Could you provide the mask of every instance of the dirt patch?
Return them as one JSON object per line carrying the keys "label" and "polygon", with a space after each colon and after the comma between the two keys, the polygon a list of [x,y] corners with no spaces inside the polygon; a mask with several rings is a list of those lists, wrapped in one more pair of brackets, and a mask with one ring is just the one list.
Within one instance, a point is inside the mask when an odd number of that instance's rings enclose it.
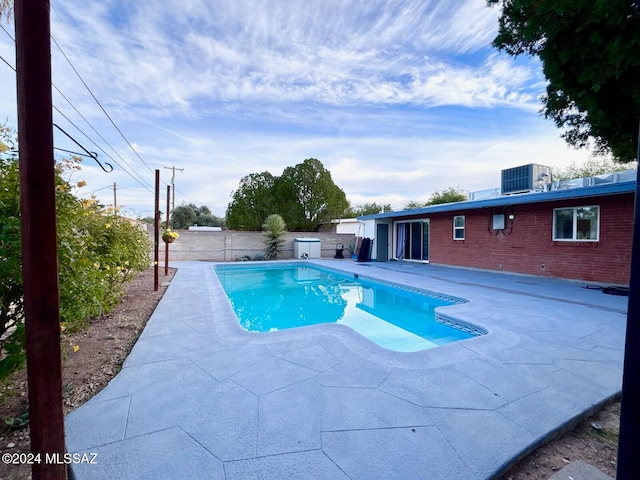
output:
{"label": "dirt patch", "polygon": [[[120,303],[112,312],[91,321],[88,330],[77,334],[63,336],[63,355],[64,410],[65,414],[80,406],[97,393],[116,375],[174,275],[176,269],[170,269],[167,278],[160,272],[160,288],[158,292],[153,292],[153,268],[140,274],[127,286],[126,293]],[[615,478],[620,407],[620,402],[616,401],[609,404],[562,437],[536,450],[512,468],[502,479],[507,480],[546,480],[570,462],[581,460],[591,464]],[[28,428],[12,429],[4,424],[4,418],[16,417],[25,412],[27,404],[27,391],[26,372],[19,372],[3,384],[0,391],[0,453],[28,453],[30,448]],[[29,466],[11,466],[0,463],[0,480],[20,480],[31,478]]]}
{"label": "dirt patch", "polygon": [[[120,370],[122,364],[135,343],[175,273],[176,269],[169,268],[168,276],[164,276],[164,268],[160,269],[159,282],[159,291],[154,292],[154,269],[152,268],[137,275],[135,279],[127,284],[125,294],[118,305],[110,313],[91,320],[88,330],[71,335],[63,333],[62,339],[63,361],[63,409],[66,414],[83,404],[101,390]],[[7,452],[14,453],[26,453],[30,451],[29,428],[13,429],[5,424],[5,419],[18,417],[27,411],[27,379],[26,370],[12,375],[0,388],[0,455]],[[19,480],[32,478],[29,466],[6,465],[0,461],[0,480]]]}
{"label": "dirt patch", "polygon": [[592,465],[613,478],[616,478],[617,458],[620,412],[620,401],[617,400],[606,405],[599,411],[579,424],[574,430],[567,433],[561,437],[539,448],[520,462],[504,476],[502,480],[548,480],[552,475],[573,461],[581,460]]}

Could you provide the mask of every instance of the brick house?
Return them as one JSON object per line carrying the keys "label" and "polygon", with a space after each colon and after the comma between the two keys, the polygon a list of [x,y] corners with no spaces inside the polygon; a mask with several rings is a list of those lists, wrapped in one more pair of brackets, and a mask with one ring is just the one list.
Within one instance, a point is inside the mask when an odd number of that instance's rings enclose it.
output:
{"label": "brick house", "polygon": [[[359,217],[364,226],[364,237],[373,238],[371,259],[377,261],[411,261],[570,279],[628,286],[629,279],[636,182],[627,180],[584,186],[502,196]],[[620,178],[635,178],[635,170]]]}

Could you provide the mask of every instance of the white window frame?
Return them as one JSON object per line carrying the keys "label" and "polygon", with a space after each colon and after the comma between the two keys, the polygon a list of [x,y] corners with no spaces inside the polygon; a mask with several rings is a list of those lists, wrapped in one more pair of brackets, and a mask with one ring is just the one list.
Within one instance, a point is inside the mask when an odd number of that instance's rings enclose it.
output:
{"label": "white window frame", "polygon": [[[453,216],[453,239],[456,240],[464,240],[465,238],[465,216],[463,215]],[[458,219],[461,218],[462,220],[462,226],[456,226],[456,220]],[[462,233],[462,237],[456,237],[456,233],[461,231]]]}
{"label": "white window frame", "polygon": [[[553,229],[552,237],[553,241],[562,242],[598,242],[600,234],[600,210],[599,205],[586,205],[588,206],[567,207],[555,208],[553,211],[553,216],[552,220],[553,226],[552,231]],[[596,238],[578,238],[577,219],[577,211],[584,208],[594,209],[597,213],[596,222]],[[558,211],[565,211],[568,210],[573,210],[572,231],[572,238],[557,238],[557,221],[556,216]]]}

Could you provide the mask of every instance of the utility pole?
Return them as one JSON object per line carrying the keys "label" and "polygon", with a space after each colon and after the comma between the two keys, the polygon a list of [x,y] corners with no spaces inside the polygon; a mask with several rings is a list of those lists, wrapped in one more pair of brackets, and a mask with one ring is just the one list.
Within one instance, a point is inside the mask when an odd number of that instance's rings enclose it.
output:
{"label": "utility pole", "polygon": [[172,200],[172,213],[174,209],[175,211],[175,172],[176,170],[180,171],[184,171],[184,169],[182,168],[178,168],[174,166],[170,167],[165,167],[163,168],[172,170],[171,186],[173,199]]}
{"label": "utility pole", "polygon": [[[617,479],[622,480],[636,478],[637,472],[637,447],[640,436],[639,432],[640,424],[640,412],[637,407],[640,400],[640,351],[638,347],[640,343],[640,203],[640,169],[636,175],[636,186],[631,261],[625,344],[622,385],[621,407],[618,452]],[[640,158],[640,125],[639,125],[637,157]]]}
{"label": "utility pole", "polygon": [[117,209],[116,190],[116,182],[114,182],[113,185],[113,202],[114,216],[117,216]]}
{"label": "utility pole", "polygon": [[49,0],[15,0],[16,57],[21,216],[21,226],[26,344],[31,453],[41,460],[32,463],[32,476],[34,480],[53,479],[67,479],[67,465],[60,461],[50,462],[46,458],[63,458],[65,451],[64,418],[62,404],[62,380],[57,250],[51,78],[50,9]]}

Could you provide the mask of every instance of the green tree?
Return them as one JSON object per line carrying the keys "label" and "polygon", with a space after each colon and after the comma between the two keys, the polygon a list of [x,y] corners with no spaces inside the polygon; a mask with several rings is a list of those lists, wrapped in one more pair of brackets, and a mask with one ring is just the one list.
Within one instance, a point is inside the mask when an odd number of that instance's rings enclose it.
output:
{"label": "green tree", "polygon": [[427,206],[434,205],[464,201],[468,199],[467,195],[464,191],[454,187],[448,187],[446,189],[432,193],[428,201],[424,202],[414,201],[408,201],[403,210],[408,210],[422,208]]}
{"label": "green tree", "polygon": [[293,167],[287,167],[277,180],[274,188],[274,192],[277,203],[277,211],[281,214],[291,231],[315,231],[321,224],[340,217],[349,205],[345,193],[333,181],[329,172],[318,159],[310,158]]}
{"label": "green tree", "polygon": [[276,214],[271,214],[266,219],[262,226],[265,237],[265,259],[276,259],[278,255],[282,250],[283,245],[285,241],[283,237],[286,231],[286,224],[280,215]]}
{"label": "green tree", "polygon": [[617,163],[605,157],[591,157],[586,161],[581,163],[573,162],[565,168],[552,168],[552,177],[554,181],[558,181],[578,178],[582,178],[621,171],[633,168],[637,168],[637,162],[633,162],[625,164]]}
{"label": "green tree", "polygon": [[192,203],[188,203],[175,208],[171,215],[171,224],[174,229],[185,229],[192,225],[207,226],[223,226],[225,220],[212,214],[209,207],[203,205],[199,207]]}
{"label": "green tree", "polygon": [[408,202],[404,206],[403,210],[411,210],[421,208],[425,206],[426,204],[425,202],[421,202],[412,200]]}
{"label": "green tree", "polygon": [[640,102],[640,90],[637,85],[640,74],[640,32],[639,3],[628,0],[488,0],[489,6],[499,5],[502,9],[499,21],[499,31],[492,45],[513,56],[526,55],[539,57],[548,83],[544,97],[542,113],[560,128],[565,129],[563,136],[570,145],[580,148],[592,143],[597,154],[611,153],[617,161],[626,162],[636,159]]}
{"label": "green tree", "polygon": [[211,210],[206,206],[203,205],[195,208],[195,217],[194,224],[201,226],[215,226],[224,227],[224,219],[212,214]]}
{"label": "green tree", "polygon": [[464,201],[468,199],[468,196],[463,191],[453,187],[448,187],[446,189],[432,193],[429,199],[425,204],[426,206],[430,205],[434,205]]}
{"label": "green tree", "polygon": [[270,173],[266,171],[261,173],[256,173],[248,175],[242,178],[240,182],[239,188],[232,193],[232,200],[228,205],[225,217],[225,223],[227,228],[234,230],[259,231],[262,225],[263,219],[276,210],[274,198],[274,186],[276,178]]}
{"label": "green tree", "polygon": [[194,224],[196,216],[195,204],[183,204],[183,205],[176,207],[173,211],[171,215],[171,224],[174,229],[184,229]]}
{"label": "green tree", "polygon": [[[56,162],[56,215],[58,242],[58,258],[61,325],[70,331],[82,328],[90,318],[109,311],[118,301],[123,292],[123,285],[137,271],[148,267],[150,244],[147,234],[127,219],[115,216],[101,207],[94,200],[80,200],[71,193],[73,187],[64,176],[79,168],[77,160],[72,159]],[[0,128],[0,227],[0,352],[0,379],[23,365],[25,358],[24,314],[21,251],[20,189],[17,152],[11,146],[16,144],[13,132],[5,128]]]}
{"label": "green tree", "polygon": [[349,218],[392,211],[391,205],[389,204],[380,205],[374,202],[362,204],[350,205],[342,215],[345,218]]}
{"label": "green tree", "polygon": [[[11,148],[13,141],[10,130],[4,127],[0,127],[0,347],[3,357],[0,361],[0,379],[8,373],[21,366],[24,360],[24,325],[22,319],[24,311],[22,282],[20,204],[18,163],[15,151]],[[7,333],[14,330],[12,336]]]}

